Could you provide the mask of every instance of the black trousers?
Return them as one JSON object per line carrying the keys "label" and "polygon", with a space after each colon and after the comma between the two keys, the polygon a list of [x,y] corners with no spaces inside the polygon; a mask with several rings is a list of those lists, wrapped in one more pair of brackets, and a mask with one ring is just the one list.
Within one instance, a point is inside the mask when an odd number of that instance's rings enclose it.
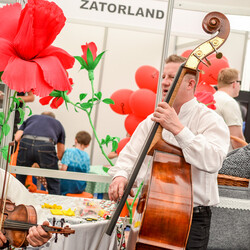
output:
{"label": "black trousers", "polygon": [[209,238],[209,234],[211,221],[211,211],[210,207],[206,207],[205,211],[204,211],[197,213],[193,213],[192,223],[186,248],[188,250],[206,250],[207,248]]}

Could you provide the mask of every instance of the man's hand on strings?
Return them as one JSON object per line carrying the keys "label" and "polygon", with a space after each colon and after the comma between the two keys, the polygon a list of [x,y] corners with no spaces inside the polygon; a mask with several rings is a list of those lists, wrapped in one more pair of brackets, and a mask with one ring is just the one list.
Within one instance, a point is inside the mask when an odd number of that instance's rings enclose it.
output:
{"label": "man's hand on strings", "polygon": [[[123,195],[123,194],[128,182],[127,178],[121,176],[117,176],[119,177],[114,178],[109,187],[109,192],[108,190],[110,200],[112,201],[116,201],[120,200]],[[133,198],[134,194],[133,190],[131,190],[130,194]]]}
{"label": "man's hand on strings", "polygon": [[[30,245],[34,247],[37,247],[42,245],[46,243],[52,236],[52,234],[51,233],[47,233],[40,225],[38,226],[34,226],[29,229],[29,233],[27,237],[27,239]],[[46,221],[42,224],[47,226],[50,224],[48,223],[50,222]]]}
{"label": "man's hand on strings", "polygon": [[173,135],[177,135],[184,127],[180,122],[180,121],[176,112],[174,109],[175,108],[170,107],[168,103],[164,102],[160,102],[154,113],[152,118],[151,119],[156,122],[160,123],[161,126],[172,133]]}

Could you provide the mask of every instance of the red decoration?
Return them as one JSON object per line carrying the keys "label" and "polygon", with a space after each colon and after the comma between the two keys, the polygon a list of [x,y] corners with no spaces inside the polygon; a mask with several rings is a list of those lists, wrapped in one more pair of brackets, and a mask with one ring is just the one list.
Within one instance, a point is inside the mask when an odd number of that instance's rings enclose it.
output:
{"label": "red decoration", "polygon": [[82,57],[87,64],[88,64],[87,59],[87,49],[89,48],[92,53],[93,58],[93,62],[95,60],[97,51],[97,47],[95,43],[93,42],[89,43],[86,43],[86,45],[83,45],[81,46],[83,53]]}
{"label": "red decoration", "polygon": [[154,92],[155,93],[157,93],[157,88],[159,75],[159,71],[155,68],[151,66],[142,66],[138,68],[135,74],[135,79],[138,86],[138,87],[142,89],[143,88],[148,89]]}
{"label": "red decoration", "polygon": [[203,103],[209,108],[214,110],[216,109],[214,97],[212,93],[211,92],[201,91],[202,92],[197,92],[195,93],[195,97],[196,97],[198,101]]}
{"label": "red decoration", "polygon": [[212,65],[208,67],[203,64],[200,64],[200,69],[206,73],[204,74],[200,74],[200,82],[205,82],[210,85],[217,85],[217,81],[218,75],[221,69],[226,68],[230,67],[229,66],[228,60],[224,56],[220,59],[217,59],[215,54],[213,54],[208,57],[208,59]]}
{"label": "red decoration", "polygon": [[124,126],[125,124],[125,128],[127,132],[131,137],[132,135],[139,123],[143,121],[145,119],[140,117],[139,117],[133,114],[130,114],[126,117],[125,121]]}
{"label": "red decoration", "polygon": [[134,91],[134,93],[130,95],[129,104],[130,106],[132,111],[136,116],[144,118],[144,119],[149,115],[154,112],[156,98],[156,94],[152,91],[147,89],[141,89]]}
{"label": "red decoration", "polygon": [[196,88],[196,92],[200,92],[202,91],[214,93],[216,92],[215,88],[205,82],[199,82]]}
{"label": "red decoration", "polygon": [[[40,104],[44,105],[48,105],[50,102],[51,101],[50,107],[53,109],[56,109],[60,107],[64,101],[65,100],[61,97],[48,96],[40,98],[39,103],[40,101]],[[72,78],[69,78],[70,84],[73,85],[73,81]],[[71,93],[71,91],[69,91],[68,90],[67,95]]]}
{"label": "red decoration", "polygon": [[185,51],[180,55],[183,57],[188,58],[193,50],[189,49],[191,50],[187,50]]}
{"label": "red decoration", "polygon": [[57,47],[51,45],[65,24],[66,19],[62,11],[54,2],[44,1],[45,0],[33,1],[29,0],[23,9],[21,9],[21,4],[17,3],[12,5],[7,5],[0,9],[0,21],[1,25],[0,38],[0,71],[4,71],[1,80],[11,88],[19,92],[29,92],[31,89],[35,95],[43,96],[47,96],[54,90],[64,91],[71,90],[71,85],[66,74],[66,69],[72,68],[74,63],[75,59],[65,51]]}
{"label": "red decoration", "polygon": [[132,113],[132,111],[130,107],[129,102],[130,97],[133,92],[132,90],[126,89],[121,89],[116,91],[109,97],[113,100],[115,104],[110,105],[111,109],[115,112],[119,114],[128,114]]}
{"label": "red decoration", "polygon": [[118,147],[116,151],[118,155],[119,155],[119,154],[124,147],[128,142],[130,139],[130,137],[127,137],[125,138],[119,141],[121,142],[118,143]]}

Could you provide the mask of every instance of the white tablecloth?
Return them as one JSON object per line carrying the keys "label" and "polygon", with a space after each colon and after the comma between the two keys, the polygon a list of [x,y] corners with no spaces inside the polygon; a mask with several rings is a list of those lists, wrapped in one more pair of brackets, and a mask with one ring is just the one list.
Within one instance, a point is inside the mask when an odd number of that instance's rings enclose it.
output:
{"label": "white tablecloth", "polygon": [[[65,238],[63,235],[58,235],[57,243],[54,240],[54,235],[52,240],[43,246],[39,248],[33,248],[29,247],[26,249],[59,250],[116,250],[118,245],[117,240],[117,230],[115,229],[110,237],[105,234],[102,236],[105,229],[108,221],[98,217],[98,221],[93,222],[89,222],[81,218],[72,217],[66,216],[52,215],[49,209],[40,209],[39,213],[43,220],[49,220],[51,223],[53,216],[56,220],[56,226],[60,226],[59,223],[61,218],[65,219],[66,223],[70,224],[70,228],[75,230],[75,234],[72,234]],[[83,198],[61,196],[51,195],[38,194],[34,194],[37,205],[41,205],[45,203],[61,205],[66,211],[69,208],[73,209],[83,202]],[[105,201],[95,200],[98,202],[103,203],[104,207],[107,209],[114,205],[109,201]],[[103,238],[98,248],[99,241],[101,237]]]}

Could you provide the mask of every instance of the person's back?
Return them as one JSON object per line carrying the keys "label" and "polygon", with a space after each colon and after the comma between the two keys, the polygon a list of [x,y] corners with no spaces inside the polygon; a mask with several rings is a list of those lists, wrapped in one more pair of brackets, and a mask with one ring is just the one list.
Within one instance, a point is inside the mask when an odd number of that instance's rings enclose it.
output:
{"label": "person's back", "polygon": [[62,138],[64,135],[64,133],[61,127],[62,127],[61,123],[59,121],[52,117],[47,115],[33,115],[25,121],[23,123],[20,128],[20,130],[23,130],[23,136],[27,135],[40,136],[45,136],[52,139],[55,144],[59,143],[57,142],[64,143],[63,139]]}
{"label": "person's back", "polygon": [[[66,149],[62,158],[61,163],[62,165],[61,170],[67,171],[78,172],[88,173],[90,168],[90,160],[89,155],[83,150],[87,147],[88,147],[91,139],[90,135],[86,132],[85,131],[81,131],[77,133],[75,140],[75,147],[73,148]],[[68,193],[81,193],[85,190],[86,186],[86,181],[79,181],[73,180],[61,179],[61,193],[62,195],[66,195]]]}

